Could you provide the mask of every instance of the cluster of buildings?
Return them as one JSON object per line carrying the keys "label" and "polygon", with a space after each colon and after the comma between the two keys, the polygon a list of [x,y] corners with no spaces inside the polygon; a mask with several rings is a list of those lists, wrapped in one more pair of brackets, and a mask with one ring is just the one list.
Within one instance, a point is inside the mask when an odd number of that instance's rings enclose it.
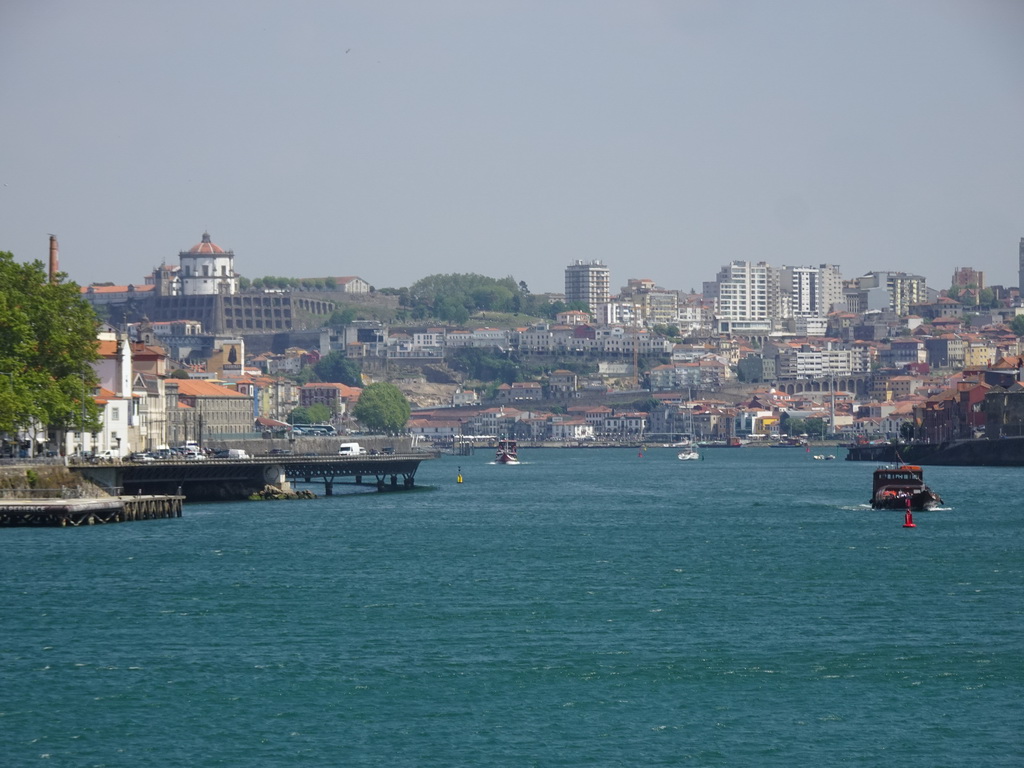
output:
{"label": "cluster of buildings", "polygon": [[242,278],[234,269],[234,253],[212,242],[210,235],[204,232],[201,241],[188,250],[179,252],[177,264],[161,263],[141,284],[115,285],[111,284],[91,285],[82,289],[83,297],[101,312],[114,306],[128,318],[144,316],[153,322],[190,321],[200,324],[207,334],[236,334],[279,333],[319,326],[336,310],[336,302],[331,300],[332,295],[344,296],[349,301],[369,296],[372,287],[362,278],[351,276],[326,278],[320,281],[321,289],[292,291],[277,289],[241,291]]}
{"label": "cluster of buildings", "polygon": [[[600,404],[570,404],[556,412],[544,408],[539,386],[521,388],[528,394],[507,405],[434,409],[415,412],[408,425],[410,433],[443,446],[504,436],[528,441],[574,443],[598,440],[614,442],[674,441],[684,437],[719,443],[770,442],[795,438],[861,442],[877,439],[900,439],[935,443],[985,437],[996,438],[1024,436],[1024,386],[1020,383],[1024,357],[1006,358],[982,370],[967,370],[945,375],[903,375],[887,380],[892,387],[864,398],[846,390],[787,393],[772,387],[754,390],[737,401],[719,396],[679,392],[652,395],[653,407],[639,412],[634,402],[618,407]],[[810,424],[816,425],[813,434],[794,431]]]}
{"label": "cluster of buildings", "polygon": [[63,434],[36,429],[36,438],[28,437],[21,445],[29,452],[46,450],[66,454],[100,454],[123,458],[133,452],[152,451],[193,442],[205,447],[233,440],[245,440],[284,435],[290,428],[284,419],[294,408],[323,404],[331,411],[333,423],[343,426],[350,420],[350,408],[357,402],[362,389],[338,383],[313,383],[301,385],[283,376],[269,375],[245,361],[243,341],[219,348],[203,367],[180,367],[158,343],[134,339],[110,326],[104,326],[97,337],[99,358],[94,365],[99,384],[90,394],[100,409],[100,428],[95,432],[70,431]]}
{"label": "cluster of buildings", "polygon": [[[71,450],[121,447],[120,453],[194,438],[239,435],[281,427],[292,407],[324,402],[340,426],[359,391],[336,384],[297,386],[289,377],[333,351],[358,361],[365,372],[410,370],[440,364],[456,350],[473,347],[519,357],[582,358],[596,363],[594,373],[579,376],[554,366],[542,379],[497,386],[491,406],[465,418],[439,412],[418,414],[409,428],[424,435],[521,434],[522,438],[579,440],[680,432],[684,422],[709,439],[783,434],[788,413],[823,417],[832,433],[850,437],[898,433],[905,422],[936,436],[978,434],[980,417],[960,418],[965,396],[948,397],[942,393],[969,391],[971,413],[983,413],[980,391],[1006,385],[1005,366],[1021,355],[1020,340],[1008,325],[1023,309],[1018,289],[986,286],[982,272],[962,267],[953,275],[954,296],[928,287],[923,276],[882,270],[845,280],[836,265],[775,267],[763,262],[731,261],[698,293],[663,288],[646,279],[631,279],[613,296],[609,269],[603,262],[578,260],[565,267],[565,294],[555,297],[581,308],[561,313],[555,320],[513,328],[394,327],[381,321],[354,321],[332,329],[325,322],[338,305],[373,293],[361,277],[329,278],[330,290],[242,289],[232,252],[217,246],[205,232],[200,243],[178,254],[177,266],[160,265],[140,286],[89,286],[82,295],[95,305],[130,307],[143,321],[105,332],[102,400],[107,418],[104,435],[82,436]],[[572,402],[622,389],[644,390],[662,405],[650,412],[604,410]],[[757,391],[756,398],[733,402],[709,396],[741,383]],[[268,349],[267,338],[298,338],[304,342],[274,353]],[[167,378],[167,360],[186,366],[188,379]],[[457,392],[450,405],[475,405],[476,393]],[[957,414],[957,428],[932,426],[941,415]],[[1024,284],[1024,237],[1018,257]],[[561,405],[557,414],[543,412],[552,403]]]}

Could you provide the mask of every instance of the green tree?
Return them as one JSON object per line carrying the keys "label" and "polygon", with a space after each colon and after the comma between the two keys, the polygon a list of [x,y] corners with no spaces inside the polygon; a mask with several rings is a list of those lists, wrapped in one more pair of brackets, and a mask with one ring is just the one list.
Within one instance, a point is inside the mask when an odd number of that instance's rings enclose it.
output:
{"label": "green tree", "polygon": [[360,367],[351,359],[341,352],[331,352],[316,363],[313,367],[314,372],[320,381],[340,383],[350,386],[362,386]]}
{"label": "green tree", "polygon": [[469,310],[457,298],[449,297],[440,301],[436,311],[436,316],[455,325],[463,325],[469,320]]}
{"label": "green tree", "polygon": [[791,436],[799,435],[805,433],[809,434],[805,420],[797,417],[789,417],[784,422],[784,427],[785,433]]}
{"label": "green tree", "polygon": [[449,365],[455,370],[465,373],[468,378],[484,381],[504,382],[510,384],[521,379],[522,368],[517,361],[508,356],[498,356],[485,349],[473,347],[464,347],[454,351],[449,360]]}
{"label": "green tree", "polygon": [[97,316],[74,283],[63,283],[64,275],[60,273],[52,283],[41,261],[24,264],[16,262],[12,254],[0,251],[0,408],[0,431],[7,432],[36,423],[56,428],[96,428],[98,410],[90,394],[98,381],[90,363],[97,359]]}
{"label": "green tree", "polygon": [[1016,315],[1010,323],[1010,327],[1014,334],[1018,336],[1024,336],[1024,315]]}
{"label": "green tree", "polygon": [[337,309],[332,313],[330,318],[327,322],[327,326],[333,329],[338,330],[352,323],[356,318],[356,311],[354,307],[349,306]]}
{"label": "green tree", "polygon": [[800,434],[807,433],[811,438],[818,437],[824,440],[825,428],[825,422],[823,418],[819,417],[812,417],[805,420],[804,428]]}
{"label": "green tree", "polygon": [[404,428],[409,418],[411,411],[409,402],[398,388],[386,381],[368,385],[362,392],[352,411],[354,417],[372,432],[397,432]]}
{"label": "green tree", "polygon": [[321,403],[317,403],[310,406],[300,406],[295,408],[288,414],[287,421],[291,424],[313,424],[322,423],[330,421],[333,415],[329,407]]}

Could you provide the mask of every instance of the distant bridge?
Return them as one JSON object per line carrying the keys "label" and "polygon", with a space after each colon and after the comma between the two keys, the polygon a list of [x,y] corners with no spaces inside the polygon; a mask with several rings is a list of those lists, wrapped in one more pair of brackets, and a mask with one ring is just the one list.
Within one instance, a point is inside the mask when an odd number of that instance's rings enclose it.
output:
{"label": "distant bridge", "polygon": [[285,488],[295,481],[324,482],[324,495],[332,495],[335,482],[348,482],[358,485],[374,485],[379,491],[414,488],[415,475],[422,461],[437,458],[437,453],[412,452],[392,455],[368,455],[356,457],[326,455],[257,457],[248,459],[164,460],[142,463],[128,461],[113,463],[69,463],[68,467],[101,487],[127,495],[152,494],[184,495],[188,501],[245,499],[269,486]]}

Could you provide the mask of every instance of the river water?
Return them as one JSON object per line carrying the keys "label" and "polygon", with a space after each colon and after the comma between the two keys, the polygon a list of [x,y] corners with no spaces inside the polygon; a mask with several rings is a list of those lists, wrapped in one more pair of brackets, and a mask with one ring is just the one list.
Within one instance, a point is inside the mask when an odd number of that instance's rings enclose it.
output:
{"label": "river water", "polygon": [[814,460],[801,449],[707,449],[701,462],[679,462],[671,449],[522,449],[520,466],[494,466],[486,453],[424,463],[414,492],[353,494],[304,501],[189,504],[181,519],[82,528],[0,531],[3,628],[0,638],[0,764],[7,766],[823,766],[1024,766],[1024,521],[1017,496],[1020,469],[925,467],[926,481],[946,499],[942,509],[914,515],[918,527],[904,530],[902,513],[868,510],[872,464]]}

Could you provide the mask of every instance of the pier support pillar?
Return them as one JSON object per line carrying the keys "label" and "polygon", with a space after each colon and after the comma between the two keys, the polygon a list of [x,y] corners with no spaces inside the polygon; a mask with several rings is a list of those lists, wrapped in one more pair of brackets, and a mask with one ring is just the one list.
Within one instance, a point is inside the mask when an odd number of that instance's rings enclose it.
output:
{"label": "pier support pillar", "polygon": [[325,485],[325,496],[333,496],[333,481],[325,479],[324,483]]}

